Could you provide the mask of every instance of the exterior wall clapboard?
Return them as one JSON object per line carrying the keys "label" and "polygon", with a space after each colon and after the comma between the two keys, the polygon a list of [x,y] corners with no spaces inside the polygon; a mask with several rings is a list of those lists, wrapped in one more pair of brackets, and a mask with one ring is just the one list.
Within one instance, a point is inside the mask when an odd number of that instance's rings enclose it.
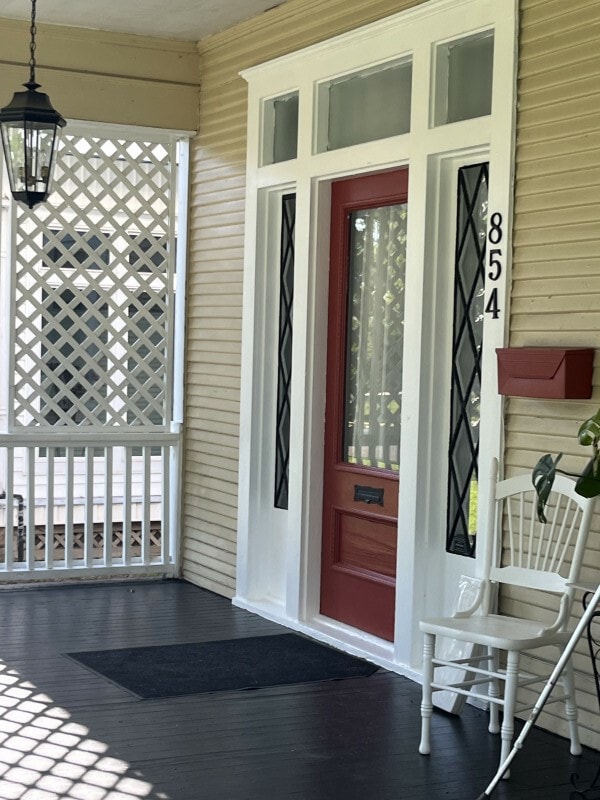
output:
{"label": "exterior wall clapboard", "polygon": [[[600,246],[600,166],[598,159],[600,143],[600,72],[598,4],[592,0],[572,0],[568,5],[556,0],[522,0],[519,65],[513,272],[510,330],[510,345],[582,346],[600,348],[600,273],[597,256]],[[600,402],[600,364],[595,364],[593,397],[588,401],[550,401],[514,398],[506,401],[506,473],[531,468],[542,452],[564,453],[564,469],[582,467],[587,458],[575,439],[580,422],[594,412]],[[574,662],[581,722],[586,742],[600,749],[596,702],[586,643],[580,642]],[[595,515],[581,580],[597,583],[600,577],[600,513]],[[525,614],[537,599],[517,593],[501,598],[506,613]],[[566,729],[550,705],[542,720],[547,727],[566,735]],[[575,614],[582,612],[576,600]]]}
{"label": "exterior wall clapboard", "polygon": [[[419,4],[416,0],[376,0],[368,4],[338,0],[290,0],[281,6],[200,42],[201,80],[199,133],[192,145],[190,265],[188,282],[187,397],[187,429],[184,477],[184,538],[182,571],[184,578],[231,598],[235,592],[236,543],[236,500],[238,488],[238,428],[240,373],[247,108],[247,84],[238,74],[242,70]],[[221,487],[216,493],[209,482],[217,477]]]}

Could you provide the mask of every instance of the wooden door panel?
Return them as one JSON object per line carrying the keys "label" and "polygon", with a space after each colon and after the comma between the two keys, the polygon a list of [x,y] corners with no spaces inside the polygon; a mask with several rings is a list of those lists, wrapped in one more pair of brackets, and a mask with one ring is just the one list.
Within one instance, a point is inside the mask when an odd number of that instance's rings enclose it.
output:
{"label": "wooden door panel", "polygon": [[379,575],[376,581],[369,575],[332,566],[329,571],[328,581],[330,585],[327,599],[326,610],[322,607],[322,612],[332,618],[387,640],[393,640],[393,627],[394,617],[380,611],[386,609],[393,608],[395,600],[395,582],[392,578],[384,582]]}
{"label": "wooden door panel", "polygon": [[371,577],[377,580],[379,575],[394,579],[396,574],[396,554],[397,518],[385,519],[378,518],[375,522],[372,516],[364,514],[350,513],[340,509],[335,509],[335,521],[334,566],[358,574],[371,573]]}

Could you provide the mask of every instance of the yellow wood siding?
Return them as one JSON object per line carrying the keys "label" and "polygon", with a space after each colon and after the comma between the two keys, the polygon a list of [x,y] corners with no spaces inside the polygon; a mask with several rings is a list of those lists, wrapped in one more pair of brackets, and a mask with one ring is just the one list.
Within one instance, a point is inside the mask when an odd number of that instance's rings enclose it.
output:
{"label": "yellow wood siding", "polygon": [[[283,5],[201,42],[201,115],[199,133],[193,143],[187,349],[186,444],[184,475],[184,536],[182,568],[184,578],[231,597],[235,591],[236,537],[236,507],[238,472],[238,426],[240,373],[247,98],[246,83],[238,74],[242,70],[419,4],[416,0],[374,0],[368,4],[341,0],[290,0]],[[209,486],[217,465],[220,494],[211,493]],[[233,500],[224,506],[221,494]]]}
{"label": "yellow wood siding", "polygon": [[[596,0],[522,0],[519,65],[513,272],[510,330],[510,345],[600,346],[600,109],[600,19]],[[565,452],[564,468],[580,468],[585,462],[585,450],[576,443],[578,424],[593,413],[600,403],[600,361],[594,372],[594,391],[591,401],[548,401],[514,398],[506,402],[506,461],[508,473],[531,467],[543,452]],[[583,740],[598,748],[600,744],[595,694],[586,645],[581,641],[575,658],[576,676]],[[600,578],[600,506],[595,516],[582,578],[597,582]],[[537,599],[517,591],[505,594],[501,600],[504,612],[525,615]],[[559,708],[551,705],[542,718],[543,724],[566,736],[566,726],[557,716]],[[574,612],[581,614],[579,601]]]}
{"label": "yellow wood siding", "polygon": [[[36,77],[51,98],[53,104],[65,118],[190,131],[197,130],[198,109],[199,59],[196,45],[192,43],[51,25],[39,24],[38,28]],[[29,23],[0,18],[0,93],[1,105],[8,103],[13,94],[28,77]]]}

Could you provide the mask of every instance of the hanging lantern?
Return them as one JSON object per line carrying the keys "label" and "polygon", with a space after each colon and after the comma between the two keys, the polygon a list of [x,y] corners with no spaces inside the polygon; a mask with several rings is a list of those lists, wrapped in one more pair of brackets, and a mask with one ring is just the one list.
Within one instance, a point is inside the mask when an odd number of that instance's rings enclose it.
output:
{"label": "hanging lantern", "polygon": [[16,92],[9,104],[0,110],[0,128],[5,159],[7,166],[12,196],[17,200],[24,203],[31,209],[37,204],[46,200],[50,190],[54,156],[58,131],[67,123],[53,107],[47,94],[38,91],[40,86],[35,79],[35,36],[37,31],[35,22],[36,0],[32,0],[30,58],[30,80],[24,84],[26,91]]}

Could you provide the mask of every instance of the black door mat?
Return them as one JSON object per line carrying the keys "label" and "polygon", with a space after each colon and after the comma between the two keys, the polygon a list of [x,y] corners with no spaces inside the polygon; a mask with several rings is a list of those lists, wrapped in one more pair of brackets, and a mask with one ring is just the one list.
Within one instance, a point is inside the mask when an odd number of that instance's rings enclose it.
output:
{"label": "black door mat", "polygon": [[356,677],[367,677],[376,671],[377,667],[365,661],[293,633],[205,642],[82,652],[66,654],[72,659],[143,699],[162,698],[201,693],[263,688],[273,686]]}

